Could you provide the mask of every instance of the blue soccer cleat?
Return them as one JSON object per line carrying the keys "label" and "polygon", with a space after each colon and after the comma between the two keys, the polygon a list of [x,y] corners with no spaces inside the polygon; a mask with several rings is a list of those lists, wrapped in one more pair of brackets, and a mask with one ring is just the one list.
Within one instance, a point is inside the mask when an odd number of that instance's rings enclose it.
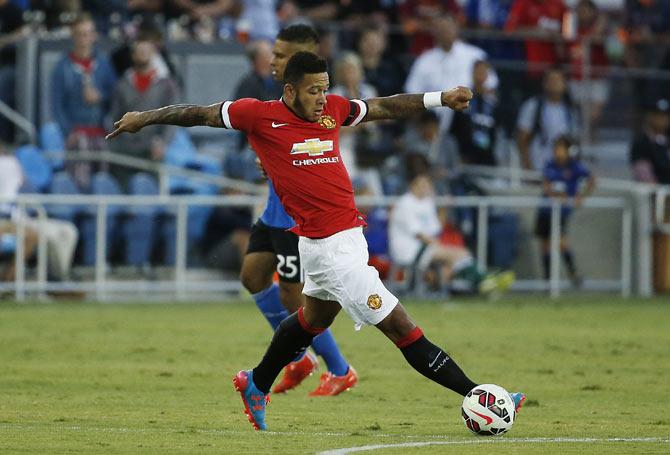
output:
{"label": "blue soccer cleat", "polygon": [[519,411],[523,405],[526,399],[526,395],[524,393],[520,392],[513,392],[515,393],[510,393],[510,395],[515,405],[515,412],[519,413]]}
{"label": "blue soccer cleat", "polygon": [[245,412],[250,422],[256,430],[266,430],[265,417],[265,413],[266,405],[269,401],[269,393],[265,394],[258,389],[255,385],[252,378],[252,370],[241,370],[233,379],[233,383],[236,389],[240,394],[245,407]]}

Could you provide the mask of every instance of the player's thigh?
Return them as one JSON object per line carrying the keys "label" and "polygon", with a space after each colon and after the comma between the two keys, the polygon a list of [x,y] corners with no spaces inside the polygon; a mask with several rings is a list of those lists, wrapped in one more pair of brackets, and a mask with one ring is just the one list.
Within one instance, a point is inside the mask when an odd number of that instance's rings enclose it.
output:
{"label": "player's thigh", "polygon": [[308,325],[319,328],[325,328],[330,326],[341,309],[341,305],[335,301],[323,300],[310,296],[306,296],[303,312],[303,316]]}
{"label": "player's thigh", "polygon": [[279,282],[280,298],[282,305],[292,314],[305,304],[305,297],[302,293],[303,287],[303,282],[294,283],[280,280]]}
{"label": "player's thigh", "polygon": [[247,252],[243,259],[240,275],[240,279],[243,285],[249,292],[254,293],[260,292],[271,285],[276,263],[276,258],[272,244],[271,233],[270,229],[259,221],[252,226]]}
{"label": "player's thigh", "polygon": [[408,313],[402,304],[399,302],[387,316],[375,326],[393,342],[396,343],[407,336],[416,326]]}

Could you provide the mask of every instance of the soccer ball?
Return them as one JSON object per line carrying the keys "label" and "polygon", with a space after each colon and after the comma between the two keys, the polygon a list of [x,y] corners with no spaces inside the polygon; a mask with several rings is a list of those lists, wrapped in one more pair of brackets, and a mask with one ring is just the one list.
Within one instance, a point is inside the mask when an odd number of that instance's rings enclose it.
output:
{"label": "soccer ball", "polygon": [[515,405],[509,393],[503,388],[497,385],[491,384],[483,384],[475,387],[465,396],[461,410],[462,417],[467,428],[477,435],[499,435],[507,432],[513,425],[515,418]]}

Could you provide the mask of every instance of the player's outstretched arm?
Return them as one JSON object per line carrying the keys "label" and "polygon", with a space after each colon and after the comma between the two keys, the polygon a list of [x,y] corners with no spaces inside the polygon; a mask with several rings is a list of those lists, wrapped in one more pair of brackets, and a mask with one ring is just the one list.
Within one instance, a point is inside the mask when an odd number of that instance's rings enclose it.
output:
{"label": "player's outstretched arm", "polygon": [[184,104],[172,105],[153,110],[138,112],[127,112],[121,119],[114,123],[115,130],[107,135],[105,139],[110,139],[115,137],[124,132],[135,133],[146,126],[157,124],[163,124],[187,127],[197,126],[224,127],[220,114],[221,106],[221,102],[207,106]]}
{"label": "player's outstretched arm", "polygon": [[457,87],[447,91],[422,94],[400,94],[387,97],[373,98],[365,100],[368,106],[368,111],[366,116],[363,121],[371,121],[387,119],[396,119],[408,117],[418,113],[428,108],[444,106],[459,111],[466,109],[473,95],[470,89],[463,87]]}

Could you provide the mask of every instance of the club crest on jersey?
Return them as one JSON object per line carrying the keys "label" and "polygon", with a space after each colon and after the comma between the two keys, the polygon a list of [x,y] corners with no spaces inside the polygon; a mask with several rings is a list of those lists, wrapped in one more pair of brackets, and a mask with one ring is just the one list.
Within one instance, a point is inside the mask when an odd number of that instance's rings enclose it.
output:
{"label": "club crest on jersey", "polygon": [[323,127],[327,129],[333,129],[336,127],[336,123],[334,119],[331,116],[327,115],[323,115],[318,119],[318,123]]}
{"label": "club crest on jersey", "polygon": [[376,310],[380,309],[382,305],[382,301],[381,297],[377,294],[373,294],[368,297],[367,304],[369,308],[373,310]]}

